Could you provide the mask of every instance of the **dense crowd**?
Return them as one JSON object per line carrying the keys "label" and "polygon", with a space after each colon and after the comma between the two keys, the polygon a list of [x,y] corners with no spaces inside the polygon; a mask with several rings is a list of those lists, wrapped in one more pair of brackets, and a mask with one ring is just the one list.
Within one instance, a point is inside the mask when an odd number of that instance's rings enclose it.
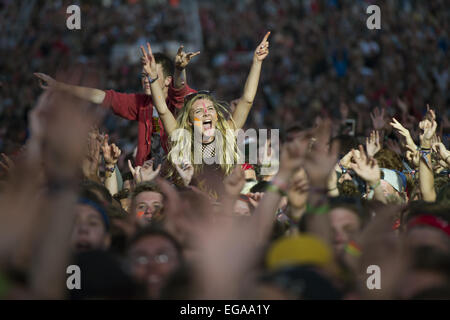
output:
{"label": "dense crowd", "polygon": [[[0,24],[5,31],[1,40],[0,161],[0,298],[155,299],[450,299],[450,174],[448,66],[448,12],[443,1],[382,1],[382,30],[368,30],[366,8],[372,1],[317,0],[299,1],[189,1],[137,1],[104,1],[82,6],[82,31],[65,30],[66,2],[32,1],[27,4],[3,0]],[[66,268],[73,264],[82,268],[81,290],[68,290]],[[240,129],[270,129],[267,142],[262,131],[244,140],[234,134]],[[194,31],[190,9],[196,7],[201,30]],[[368,280],[372,266],[381,273]],[[249,155],[256,149],[256,160]]]}

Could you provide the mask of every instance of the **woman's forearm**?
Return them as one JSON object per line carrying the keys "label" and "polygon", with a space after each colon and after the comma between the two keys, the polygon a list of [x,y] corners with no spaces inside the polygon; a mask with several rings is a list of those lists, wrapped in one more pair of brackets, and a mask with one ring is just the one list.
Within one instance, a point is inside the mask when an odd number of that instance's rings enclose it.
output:
{"label": "woman's forearm", "polygon": [[153,101],[157,109],[159,115],[163,123],[165,129],[168,135],[169,135],[175,130],[177,125],[174,117],[168,108],[166,103],[162,89],[158,82],[154,81],[151,85],[150,84]]}
{"label": "woman's forearm", "polygon": [[432,155],[428,154],[425,156],[427,160],[422,157],[420,158],[419,169],[419,180],[420,190],[422,194],[423,200],[429,202],[434,202],[436,199],[436,193],[434,187],[434,176],[432,170],[427,163],[428,162],[431,166],[431,156]]}
{"label": "woman's forearm", "polygon": [[256,95],[257,90],[262,66],[262,61],[254,61],[252,65],[248,76],[245,85],[243,94],[237,105],[237,106],[233,115],[233,118],[238,128],[242,128],[247,118],[249,112],[253,104],[254,99]]}
{"label": "woman's forearm", "polygon": [[109,171],[106,172],[105,176],[105,180],[104,184],[106,188],[107,188],[111,195],[112,196],[113,196],[119,192],[118,187],[116,171],[117,170],[118,170],[114,165],[114,170],[112,173]]}

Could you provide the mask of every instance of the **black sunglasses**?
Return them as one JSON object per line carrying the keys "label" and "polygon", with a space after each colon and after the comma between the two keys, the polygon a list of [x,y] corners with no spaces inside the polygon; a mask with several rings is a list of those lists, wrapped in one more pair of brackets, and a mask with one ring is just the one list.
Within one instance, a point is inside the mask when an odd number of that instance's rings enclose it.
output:
{"label": "black sunglasses", "polygon": [[200,90],[196,92],[194,92],[189,94],[184,97],[184,102],[185,104],[198,95],[203,94],[207,95],[211,95],[211,92],[207,90]]}

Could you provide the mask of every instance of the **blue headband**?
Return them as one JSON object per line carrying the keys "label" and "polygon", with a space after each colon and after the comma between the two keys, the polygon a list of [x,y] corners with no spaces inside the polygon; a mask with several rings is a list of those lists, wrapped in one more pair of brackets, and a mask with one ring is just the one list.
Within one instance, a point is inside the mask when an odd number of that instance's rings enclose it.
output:
{"label": "blue headband", "polygon": [[89,199],[82,197],[78,199],[78,203],[88,205],[92,207],[101,214],[102,217],[105,225],[106,230],[109,231],[110,224],[109,222],[109,218],[106,212],[102,206],[95,202]]}

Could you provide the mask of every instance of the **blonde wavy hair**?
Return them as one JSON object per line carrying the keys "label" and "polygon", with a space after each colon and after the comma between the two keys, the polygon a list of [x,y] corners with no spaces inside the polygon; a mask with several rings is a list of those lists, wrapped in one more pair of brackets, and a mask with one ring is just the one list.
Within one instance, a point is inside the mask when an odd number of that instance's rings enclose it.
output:
{"label": "blonde wavy hair", "polygon": [[[206,99],[212,102],[217,114],[217,121],[215,127],[220,133],[222,137],[222,144],[220,147],[220,139],[215,139],[216,149],[216,156],[219,148],[223,152],[219,152],[220,158],[220,166],[226,176],[231,172],[235,164],[238,162],[239,156],[236,138],[234,132],[236,126],[229,111],[224,103],[217,101],[212,95],[201,93],[187,101],[177,117],[177,129],[172,134],[170,138],[170,150],[168,154],[168,158],[171,164],[189,163],[193,165],[194,169],[194,174],[201,172],[203,164],[194,164],[194,126],[189,123],[189,114],[195,102],[201,99]],[[228,120],[231,120],[231,126]],[[185,152],[189,150],[192,152]]]}

